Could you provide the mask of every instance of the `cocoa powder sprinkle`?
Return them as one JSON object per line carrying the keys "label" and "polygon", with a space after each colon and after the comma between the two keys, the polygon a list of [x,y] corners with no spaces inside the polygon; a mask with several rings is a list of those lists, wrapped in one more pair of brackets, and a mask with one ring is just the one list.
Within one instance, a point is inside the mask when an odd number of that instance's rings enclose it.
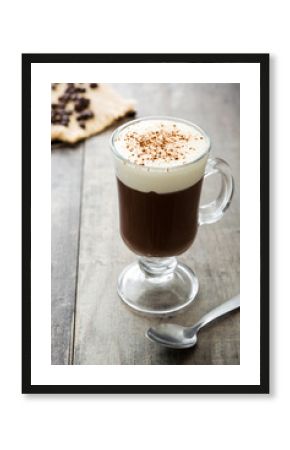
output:
{"label": "cocoa powder sprinkle", "polygon": [[172,125],[172,129],[164,128],[163,124],[160,124],[160,128],[154,131],[150,131],[140,134],[135,131],[134,132],[130,131],[124,136],[125,145],[128,151],[130,152],[129,159],[136,164],[143,165],[148,161],[152,161],[161,160],[161,162],[180,161],[184,161],[187,146],[189,141],[192,137],[187,133],[181,130],[174,124]]}

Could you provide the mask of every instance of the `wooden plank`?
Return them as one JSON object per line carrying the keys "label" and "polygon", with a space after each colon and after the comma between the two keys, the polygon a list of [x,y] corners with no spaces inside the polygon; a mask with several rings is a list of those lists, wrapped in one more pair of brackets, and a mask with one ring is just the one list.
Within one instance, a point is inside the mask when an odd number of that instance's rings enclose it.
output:
{"label": "wooden plank", "polygon": [[[201,332],[198,345],[194,350],[174,351],[164,349],[144,339],[144,331],[158,320],[144,318],[134,314],[123,305],[116,292],[117,277],[123,267],[135,259],[135,255],[128,250],[121,240],[118,230],[118,214],[117,195],[109,145],[111,129],[87,141],[85,154],[80,246],[77,301],[75,328],[74,364],[239,364],[239,312]],[[223,157],[231,164],[236,184],[236,191],[232,206],[220,223],[201,227],[194,245],[179,259],[196,269],[200,282],[200,290],[197,300],[187,312],[175,317],[171,321],[190,325],[204,313],[239,292],[239,85],[217,84],[186,84],[182,85],[154,84],[115,85],[120,92],[137,100],[139,115],[165,114],[189,119],[204,128],[212,138],[213,146],[212,155]],[[219,182],[215,179],[207,182],[204,189],[207,198],[214,198]]]}
{"label": "wooden plank", "polygon": [[82,164],[84,143],[74,148],[63,148],[52,150],[51,165],[51,258],[52,267],[51,278],[51,360],[52,364],[69,364],[71,359],[73,338],[75,299],[79,233],[81,187],[82,181]]}

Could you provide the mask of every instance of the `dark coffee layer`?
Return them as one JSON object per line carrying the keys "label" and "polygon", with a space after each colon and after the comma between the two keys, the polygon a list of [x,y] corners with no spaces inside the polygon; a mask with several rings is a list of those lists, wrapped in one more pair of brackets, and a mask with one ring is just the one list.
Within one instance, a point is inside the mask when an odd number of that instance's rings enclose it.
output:
{"label": "dark coffee layer", "polygon": [[120,222],[120,229],[121,235],[124,241],[129,248],[139,255],[161,257],[179,255],[188,249],[194,240],[198,226],[198,213],[200,196],[202,184],[202,179],[194,185],[184,190],[170,193],[159,194],[152,192],[147,193],[135,190],[125,185],[117,177],[119,198]]}

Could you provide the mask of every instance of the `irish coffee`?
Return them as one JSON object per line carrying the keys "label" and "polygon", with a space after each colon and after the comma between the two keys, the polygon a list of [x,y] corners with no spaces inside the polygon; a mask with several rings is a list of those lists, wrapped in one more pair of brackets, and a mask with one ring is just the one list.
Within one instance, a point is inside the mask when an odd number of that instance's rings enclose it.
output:
{"label": "irish coffee", "polygon": [[[117,291],[123,302],[137,312],[156,317],[171,316],[189,306],[195,300],[199,287],[198,278],[191,268],[178,261],[176,256],[187,250],[195,239],[199,225],[217,222],[228,208],[232,198],[234,187],[233,179],[229,166],[224,160],[217,158],[208,159],[210,148],[210,138],[196,125],[185,120],[161,116],[141,118],[130,122],[116,129],[111,138],[111,149],[113,154],[117,181],[119,201],[120,233],[125,243],[133,252],[139,255],[138,260],[123,268],[118,278]],[[205,171],[207,176],[218,173],[221,177],[221,188],[217,193],[216,199],[200,207],[200,197]]]}
{"label": "irish coffee", "polygon": [[115,148],[120,157],[116,159],[116,173],[118,186],[120,225],[121,236],[128,247],[139,255],[149,257],[164,257],[182,254],[191,246],[197,232],[200,196],[205,167],[207,160],[209,145],[208,139],[199,128],[173,119],[163,120],[153,119],[134,122],[119,132],[115,139]]}

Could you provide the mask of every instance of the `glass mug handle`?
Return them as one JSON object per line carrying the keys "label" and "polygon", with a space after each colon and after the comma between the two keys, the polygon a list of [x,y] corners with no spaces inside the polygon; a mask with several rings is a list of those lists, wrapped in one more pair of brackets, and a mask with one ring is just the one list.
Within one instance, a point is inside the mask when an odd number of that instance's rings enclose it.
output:
{"label": "glass mug handle", "polygon": [[210,224],[219,221],[229,206],[231,202],[233,196],[234,190],[234,180],[229,165],[223,159],[217,158],[210,158],[207,163],[204,177],[206,178],[214,174],[219,173],[221,176],[221,188],[219,193],[216,199],[207,204],[200,206],[199,211],[199,225]]}

